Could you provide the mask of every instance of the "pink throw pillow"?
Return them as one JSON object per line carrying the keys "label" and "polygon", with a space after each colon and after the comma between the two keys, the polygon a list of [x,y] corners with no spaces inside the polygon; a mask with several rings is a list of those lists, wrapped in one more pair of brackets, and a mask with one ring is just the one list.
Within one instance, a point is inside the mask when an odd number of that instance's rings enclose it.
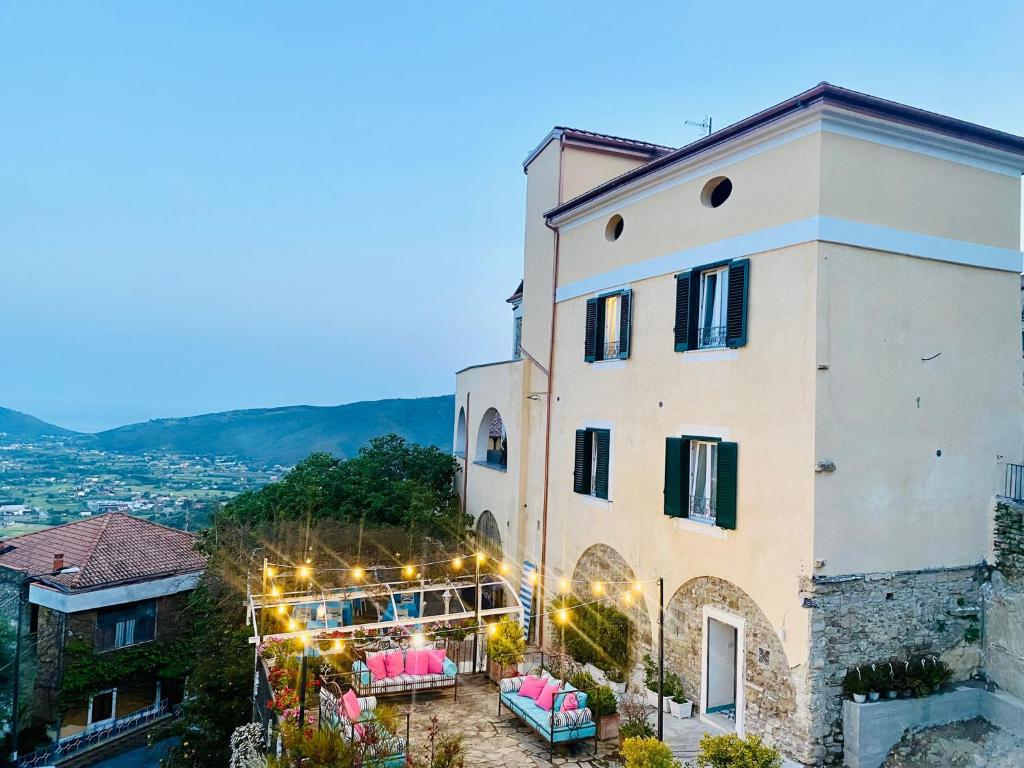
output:
{"label": "pink throw pillow", "polygon": [[556,683],[544,686],[543,692],[536,699],[538,706],[542,709],[549,711],[552,709],[554,697],[560,687],[560,685]]}
{"label": "pink throw pillow", "polygon": [[446,649],[429,649],[423,652],[427,655],[428,661],[428,674],[442,674],[446,657]]}
{"label": "pink throw pillow", "polygon": [[385,654],[384,659],[388,677],[396,677],[404,672],[404,657],[402,651],[396,651]]}
{"label": "pink throw pillow", "polygon": [[522,683],[518,695],[523,697],[527,697],[536,700],[539,695],[543,692],[545,685],[545,680],[539,677],[527,675]]}
{"label": "pink throw pillow", "polygon": [[365,727],[361,724],[355,724],[354,728],[354,732],[357,738],[357,739],[361,741],[365,739]]}
{"label": "pink throw pillow", "polygon": [[388,677],[384,654],[366,657],[366,663],[371,673],[373,681],[375,682]]}
{"label": "pink throw pillow", "polygon": [[425,675],[429,674],[429,652],[425,650],[410,650],[408,653],[406,671],[412,675]]}
{"label": "pink throw pillow", "polygon": [[575,693],[570,693],[563,697],[561,708],[560,706],[560,711],[573,711],[578,709],[578,701]]}
{"label": "pink throw pillow", "polygon": [[354,722],[359,720],[361,713],[361,708],[357,697],[354,691],[350,689],[346,692],[342,698],[342,702],[347,718]]}

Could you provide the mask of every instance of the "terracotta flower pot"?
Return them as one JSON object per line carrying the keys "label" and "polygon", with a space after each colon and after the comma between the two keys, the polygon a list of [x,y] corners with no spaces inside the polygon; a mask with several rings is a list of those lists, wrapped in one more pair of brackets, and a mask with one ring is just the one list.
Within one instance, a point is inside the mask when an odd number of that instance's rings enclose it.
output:
{"label": "terracotta flower pot", "polygon": [[603,741],[617,740],[619,736],[620,715],[616,713],[617,714],[600,716],[597,723],[597,730],[598,740]]}

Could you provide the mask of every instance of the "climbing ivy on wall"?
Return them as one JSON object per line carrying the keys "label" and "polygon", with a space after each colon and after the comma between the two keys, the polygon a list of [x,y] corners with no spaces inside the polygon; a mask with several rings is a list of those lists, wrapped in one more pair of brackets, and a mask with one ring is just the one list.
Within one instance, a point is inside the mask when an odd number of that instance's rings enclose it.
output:
{"label": "climbing ivy on wall", "polygon": [[163,679],[182,679],[189,670],[195,652],[190,632],[185,632],[173,642],[156,641],[120,650],[96,653],[89,642],[82,640],[68,640],[64,650],[64,671],[60,699],[60,709],[64,711],[98,691],[113,687],[117,684],[144,675],[151,674]]}

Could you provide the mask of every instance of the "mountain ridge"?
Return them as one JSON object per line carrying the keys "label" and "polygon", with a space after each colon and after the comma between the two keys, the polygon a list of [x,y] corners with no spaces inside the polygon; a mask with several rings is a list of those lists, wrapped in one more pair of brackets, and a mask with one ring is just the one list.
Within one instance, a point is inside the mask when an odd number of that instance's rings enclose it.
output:
{"label": "mountain ridge", "polygon": [[315,451],[325,451],[341,458],[353,456],[364,443],[379,435],[394,432],[413,442],[429,445],[450,446],[454,411],[454,395],[432,397],[362,401],[334,406],[298,405],[223,411],[191,416],[154,419],[92,433],[74,432],[7,408],[0,408],[0,430],[15,440],[27,440],[49,435],[73,438],[105,450],[128,453],[162,450],[179,453],[230,457],[267,464],[293,464]]}

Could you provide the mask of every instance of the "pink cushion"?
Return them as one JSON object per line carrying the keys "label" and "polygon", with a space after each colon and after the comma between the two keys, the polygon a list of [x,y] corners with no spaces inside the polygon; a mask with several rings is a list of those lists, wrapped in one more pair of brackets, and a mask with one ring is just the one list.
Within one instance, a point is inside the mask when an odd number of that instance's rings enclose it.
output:
{"label": "pink cushion", "polygon": [[354,724],[354,731],[357,738],[361,741],[365,739],[365,727],[361,724]]}
{"label": "pink cushion", "polygon": [[429,674],[429,652],[425,650],[410,650],[407,655],[406,664],[406,673],[413,675],[425,675]]}
{"label": "pink cushion", "polygon": [[549,711],[552,709],[554,697],[561,686],[557,683],[553,683],[549,685],[545,685],[544,689],[538,696],[536,700],[538,706],[542,709]]}
{"label": "pink cushion", "polygon": [[394,651],[384,655],[384,659],[387,673],[387,677],[395,677],[403,673],[405,668],[403,652],[399,651]]}
{"label": "pink cushion", "polygon": [[561,708],[560,706],[560,711],[573,711],[578,709],[578,701],[575,693],[570,693],[563,697]]}
{"label": "pink cushion", "polygon": [[522,683],[518,695],[524,697],[535,699],[541,694],[545,686],[545,680],[535,676],[527,675]]}
{"label": "pink cushion", "polygon": [[353,722],[358,721],[361,714],[361,708],[356,695],[354,691],[350,689],[342,696],[342,702],[347,718]]}
{"label": "pink cushion", "polygon": [[446,649],[429,649],[423,652],[427,655],[428,661],[428,674],[442,674],[445,660],[446,660]]}
{"label": "pink cushion", "polygon": [[375,655],[377,656],[367,657],[366,663],[371,673],[374,682],[378,681],[384,678],[388,677],[384,655]]}

